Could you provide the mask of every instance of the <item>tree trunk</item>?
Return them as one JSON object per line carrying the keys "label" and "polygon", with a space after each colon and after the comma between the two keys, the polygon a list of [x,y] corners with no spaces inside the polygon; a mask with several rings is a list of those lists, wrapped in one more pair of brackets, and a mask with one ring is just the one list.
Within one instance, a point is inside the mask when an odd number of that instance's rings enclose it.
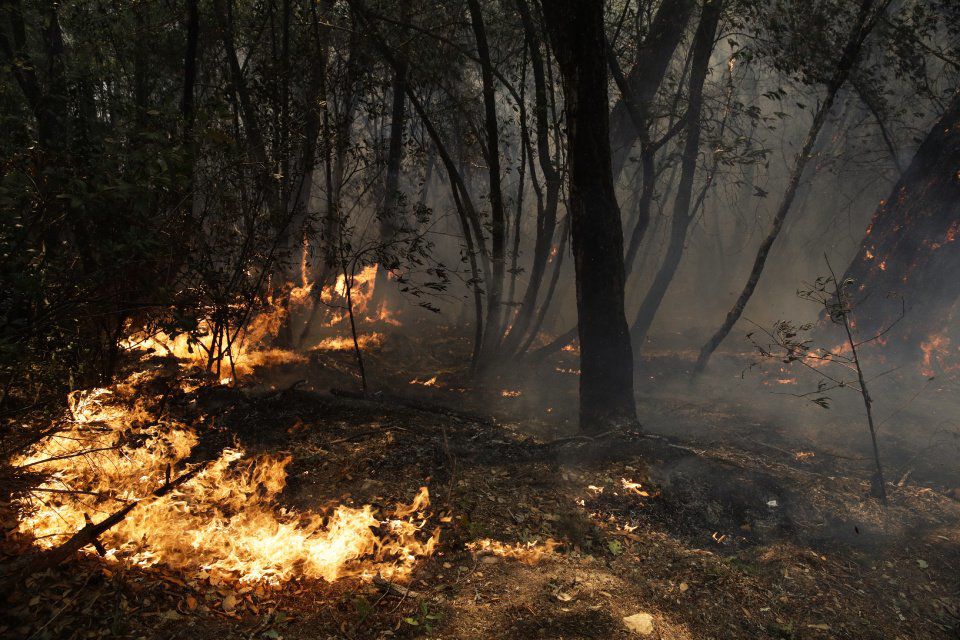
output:
{"label": "tree trunk", "polygon": [[881,8],[869,17],[875,0],[862,0],[856,24],[842,53],[827,89],[826,95],[815,116],[801,150],[796,159],[794,168],[780,204],[775,214],[772,227],[759,249],[752,269],[744,288],[719,329],[702,348],[695,366],[695,372],[700,373],[704,370],[712,354],[729,333],[742,314],[758,283],[771,248],[778,236],[797,193],[804,170],[811,156],[811,152],[835,100],[838,91],[844,85],[860,54],[863,43],[888,2],[881,2]]}
{"label": "tree trunk", "polygon": [[682,39],[696,3],[692,0],[675,0],[671,2],[662,2],[650,25],[648,34],[637,52],[637,58],[626,79],[627,93],[621,92],[621,98],[610,112],[613,176],[618,177],[629,160],[631,150],[638,138],[645,140],[648,134],[646,125],[638,127],[630,111],[632,105],[646,120],[650,105],[661,85],[677,47]]}
{"label": "tree trunk", "polygon": [[619,425],[637,423],[633,389],[633,363],[629,332],[624,312],[624,283],[623,240],[620,212],[615,196],[611,160],[608,113],[607,65],[603,2],[599,0],[545,0],[543,4],[549,32],[562,77],[567,118],[567,135],[570,188],[569,208],[575,269],[579,336],[581,349],[580,406],[580,427],[582,431],[601,432]]}
{"label": "tree trunk", "polygon": [[669,243],[664,259],[641,305],[632,329],[632,339],[638,351],[642,350],[648,331],[680,263],[693,213],[691,203],[693,186],[699,153],[701,129],[701,114],[703,103],[703,90],[723,6],[723,0],[705,0],[695,38],[690,71],[686,128],[686,138],[682,154],[680,182],[674,204]]}
{"label": "tree trunk", "polygon": [[907,317],[890,332],[891,344],[904,350],[904,355],[917,356],[924,342],[945,347],[959,338],[953,313],[960,295],[960,243],[956,240],[960,231],[960,92],[956,92],[943,115],[927,135],[906,171],[876,211],[855,257],[844,275],[864,297],[856,307],[857,328],[861,338],[868,338],[882,331],[898,318],[901,307],[889,294],[902,297],[907,310]]}
{"label": "tree trunk", "polygon": [[[390,137],[386,168],[386,173],[383,196],[379,218],[380,241],[386,255],[392,254],[390,248],[395,241],[398,232],[407,226],[407,221],[401,217],[399,183],[403,153],[404,134],[406,126],[406,100],[407,68],[405,63],[401,62],[400,67],[395,71],[392,84]],[[374,303],[377,308],[386,302],[388,276],[390,265],[378,264],[374,290]]]}
{"label": "tree trunk", "polygon": [[[545,198],[542,205],[538,207],[537,231],[534,242],[533,257],[528,283],[515,320],[505,340],[504,352],[515,353],[531,326],[556,229],[560,190],[563,178],[551,159],[549,138],[551,121],[547,97],[547,84],[544,61],[540,46],[541,39],[538,34],[527,0],[516,0],[529,50],[534,82],[534,111],[537,136],[537,155],[546,188]],[[531,164],[531,178],[536,184],[536,180]]]}
{"label": "tree trunk", "polygon": [[491,281],[487,283],[487,316],[484,348],[488,355],[493,353],[499,345],[501,336],[502,296],[505,273],[506,219],[502,193],[500,169],[499,126],[496,111],[496,98],[492,65],[480,0],[467,0],[481,68],[482,90],[486,136],[486,158],[488,166],[488,191],[491,210]]}

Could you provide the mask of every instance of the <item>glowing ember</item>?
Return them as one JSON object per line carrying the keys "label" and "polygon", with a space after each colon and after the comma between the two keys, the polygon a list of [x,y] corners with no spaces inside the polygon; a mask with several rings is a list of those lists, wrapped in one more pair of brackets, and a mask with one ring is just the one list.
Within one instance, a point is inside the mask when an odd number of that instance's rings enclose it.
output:
{"label": "glowing ember", "polygon": [[936,334],[931,336],[925,341],[921,342],[923,357],[920,367],[922,375],[929,377],[935,376],[938,372],[947,373],[960,369],[960,362],[955,361],[957,349],[951,349],[951,339],[942,334]]}
{"label": "glowing ember", "polygon": [[568,368],[560,367],[556,367],[555,370],[559,373],[575,375],[580,375],[581,373],[580,369]]}
{"label": "glowing ember", "polygon": [[478,557],[487,556],[493,556],[518,560],[526,564],[534,565],[553,553],[561,545],[552,539],[548,539],[541,543],[533,542],[509,544],[490,539],[482,539],[465,544],[467,548]]}
{"label": "glowing ember", "polygon": [[199,439],[190,427],[167,420],[159,421],[137,402],[131,407],[117,396],[136,397],[132,387],[119,385],[116,391],[102,389],[70,395],[71,427],[43,440],[29,454],[14,461],[17,466],[31,465],[49,478],[26,502],[18,531],[42,547],[55,547],[84,526],[86,513],[97,523],[131,501],[142,501],[119,524],[100,536],[109,558],[119,558],[143,566],[157,565],[231,577],[239,581],[276,583],[299,577],[335,580],[349,575],[371,580],[376,574],[403,579],[418,558],[432,554],[438,536],[423,533],[430,497],[424,487],[409,505],[398,505],[383,518],[369,504],[358,508],[340,505],[324,513],[283,509],[276,502],[285,485],[289,456],[250,455],[241,449],[224,449],[217,458],[205,464],[196,475],[160,498],[151,496],[169,477],[172,469],[181,469]]}
{"label": "glowing ember", "polygon": [[649,493],[642,489],[642,484],[638,482],[635,482],[621,477],[621,484],[623,489],[629,493],[632,493],[644,497],[649,497]]}
{"label": "glowing ember", "polygon": [[501,390],[501,397],[507,397],[512,398],[521,396],[522,392],[518,390]]}
{"label": "glowing ember", "polygon": [[424,386],[431,387],[439,386],[437,382],[437,376],[434,376],[426,380],[422,381],[416,378],[410,381],[409,384],[415,384]]}

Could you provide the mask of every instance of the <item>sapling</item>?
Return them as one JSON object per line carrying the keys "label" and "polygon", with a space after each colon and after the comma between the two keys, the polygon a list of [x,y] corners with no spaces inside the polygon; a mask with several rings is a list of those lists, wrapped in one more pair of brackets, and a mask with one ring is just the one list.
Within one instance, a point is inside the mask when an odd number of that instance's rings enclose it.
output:
{"label": "sapling", "polygon": [[[864,405],[868,430],[870,435],[875,469],[872,480],[872,492],[885,507],[888,503],[883,468],[881,461],[873,412],[873,401],[868,388],[867,377],[864,372],[861,349],[864,345],[877,341],[903,317],[903,308],[897,319],[870,337],[861,339],[856,336],[853,298],[849,290],[854,283],[851,278],[838,279],[830,263],[826,260],[829,275],[817,278],[813,284],[797,291],[797,297],[820,305],[824,313],[824,318],[843,329],[844,341],[833,350],[815,346],[808,333],[814,328],[813,322],[797,325],[787,320],[776,321],[771,330],[760,328],[770,342],[763,345],[755,339],[753,331],[747,336],[763,357],[780,359],[783,364],[798,364],[819,376],[816,391],[791,395],[809,400],[824,408],[829,408],[830,397],[826,394],[835,389],[852,389],[859,393]],[[841,373],[835,373],[838,366]],[[855,379],[849,379],[855,373]]]}

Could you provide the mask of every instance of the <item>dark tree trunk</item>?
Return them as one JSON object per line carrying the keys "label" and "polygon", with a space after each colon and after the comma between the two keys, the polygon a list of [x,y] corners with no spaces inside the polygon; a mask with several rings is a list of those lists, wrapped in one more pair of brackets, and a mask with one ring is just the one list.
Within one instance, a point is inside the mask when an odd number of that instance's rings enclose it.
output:
{"label": "dark tree trunk", "polygon": [[[385,255],[392,254],[391,248],[396,239],[398,232],[407,226],[407,221],[403,219],[400,207],[399,181],[403,156],[403,146],[406,123],[406,97],[407,71],[406,64],[401,61],[400,66],[394,73],[391,91],[391,122],[389,134],[390,138],[386,166],[386,173],[381,208],[378,213],[380,240]],[[378,263],[374,292],[374,304],[379,307],[386,302],[389,264]]]}
{"label": "dark tree trunk", "polygon": [[501,337],[502,296],[505,273],[506,219],[501,186],[499,128],[496,110],[496,98],[492,65],[480,0],[467,0],[481,68],[482,90],[486,136],[486,158],[488,166],[488,191],[491,210],[491,260],[492,264],[491,279],[487,284],[487,316],[484,348],[489,355],[498,347]]}
{"label": "dark tree trunk", "polygon": [[669,242],[663,262],[642,302],[632,329],[632,339],[638,351],[642,350],[648,331],[681,261],[688,230],[695,212],[691,205],[693,185],[699,154],[704,83],[709,70],[709,64],[722,11],[723,0],[707,0],[704,4],[695,39],[690,72],[685,140],[681,161],[681,171],[680,182],[675,200]]}
{"label": "dark tree trunk", "polygon": [[[551,160],[549,140],[550,132],[550,121],[544,60],[540,48],[541,44],[527,0],[517,0],[517,5],[528,44],[535,91],[534,113],[537,139],[537,154],[546,189],[545,201],[538,211],[537,230],[529,279],[517,316],[505,341],[505,352],[515,351],[529,328],[533,319],[541,285],[546,268],[556,228],[560,189],[562,185],[562,177]],[[531,179],[535,180],[531,165]]]}
{"label": "dark tree trunk", "polygon": [[631,113],[632,108],[646,121],[651,103],[661,85],[675,51],[683,37],[689,20],[696,4],[694,0],[676,0],[672,2],[662,2],[650,26],[649,33],[637,52],[637,59],[625,80],[628,89],[611,111],[610,117],[613,154],[612,158],[613,174],[615,178],[620,175],[630,156],[630,152],[638,138],[645,139],[648,134],[645,121],[640,127]]}
{"label": "dark tree trunk", "polygon": [[954,95],[945,112],[926,137],[906,171],[876,211],[855,258],[843,276],[854,280],[854,289],[861,292],[862,299],[854,310],[861,338],[868,338],[883,330],[899,317],[901,306],[887,296],[891,293],[902,297],[907,309],[907,317],[888,336],[909,355],[919,355],[921,344],[933,337],[957,340],[960,334],[955,328],[956,318],[954,314],[960,294],[960,197],[960,91]]}
{"label": "dark tree trunk", "polygon": [[547,25],[562,77],[567,121],[567,137],[570,178],[569,205],[576,284],[579,336],[581,351],[580,401],[580,429],[586,431],[603,431],[619,424],[637,423],[633,390],[633,363],[629,332],[624,312],[624,283],[623,240],[620,213],[615,196],[611,162],[608,114],[607,65],[603,2],[599,0],[545,0],[543,4]]}

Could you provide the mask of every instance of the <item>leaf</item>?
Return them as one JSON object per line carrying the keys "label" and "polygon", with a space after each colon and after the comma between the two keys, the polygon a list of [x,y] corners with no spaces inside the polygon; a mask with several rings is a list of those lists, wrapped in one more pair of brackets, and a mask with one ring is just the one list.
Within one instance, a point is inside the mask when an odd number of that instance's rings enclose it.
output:
{"label": "leaf", "polygon": [[917,559],[916,562],[919,568],[922,569],[926,569],[930,566],[929,565],[925,560],[921,559]]}
{"label": "leaf", "polygon": [[223,599],[222,603],[222,607],[224,611],[231,612],[235,609],[238,602],[238,600],[236,596],[232,594],[227,594]]}
{"label": "leaf", "polygon": [[607,545],[609,550],[614,556],[620,556],[623,552],[623,547],[622,543],[618,540],[610,540]]}

